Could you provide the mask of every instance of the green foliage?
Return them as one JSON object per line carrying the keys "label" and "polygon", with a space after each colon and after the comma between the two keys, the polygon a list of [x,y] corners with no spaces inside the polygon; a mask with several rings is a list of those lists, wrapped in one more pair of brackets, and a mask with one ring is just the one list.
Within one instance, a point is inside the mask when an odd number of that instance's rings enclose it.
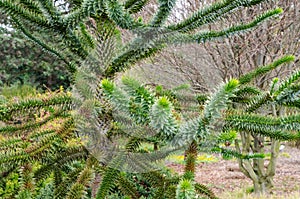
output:
{"label": "green foliage", "polygon": [[98,190],[96,198],[99,199],[104,199],[106,196],[107,194],[108,196],[111,190],[115,185],[115,183],[117,179],[120,174],[121,173],[117,170],[113,168],[107,168],[107,171],[106,171],[99,189]]}
{"label": "green foliage", "polygon": [[[38,183],[41,179],[46,180],[57,169],[63,168],[75,160],[85,160],[85,154],[78,155],[78,147],[82,151],[80,144],[76,144],[72,147],[69,146],[71,141],[75,136],[71,134],[73,126],[72,121],[67,113],[68,111],[67,104],[71,102],[69,94],[60,91],[56,93],[46,93],[29,100],[25,98],[18,101],[10,101],[1,107],[2,113],[2,121],[11,122],[17,121],[16,125],[6,125],[1,128],[1,142],[0,151],[1,172],[6,176],[6,172],[14,174],[21,167],[18,183],[21,187],[14,187],[14,191],[20,192],[12,194],[20,198],[32,198],[41,195],[47,195],[47,193],[42,193],[43,189],[33,186]],[[31,170],[31,165],[42,165],[37,168]],[[53,97],[56,98],[47,105],[47,101]],[[64,101],[65,97],[69,98],[69,102]],[[20,117],[20,113],[24,115],[24,117]],[[69,171],[63,171],[66,175]],[[51,190],[49,194],[54,194]],[[30,111],[25,111],[29,109]],[[6,187],[8,182],[6,182]]]}
{"label": "green foliage", "polygon": [[169,140],[174,137],[177,132],[178,127],[177,126],[177,122],[172,112],[174,110],[170,101],[165,97],[162,97],[158,99],[157,100],[151,109],[150,118],[151,121],[149,125],[158,131],[161,136],[162,139],[169,139]]}
{"label": "green foliage", "polygon": [[242,7],[249,7],[260,3],[264,0],[255,0],[251,1],[243,0],[225,0],[227,1],[216,2],[211,5],[199,10],[192,15],[188,18],[181,22],[177,24],[172,25],[168,28],[175,30],[186,32],[196,28],[213,22],[221,18],[221,17],[235,9]]}
{"label": "green foliage", "polygon": [[209,125],[209,123],[213,123],[216,119],[220,118],[221,116],[222,111],[227,108],[227,104],[230,100],[231,97],[233,97],[233,94],[239,85],[239,81],[235,79],[231,79],[227,84],[221,86],[210,98],[207,102],[204,109],[203,117],[203,121],[204,125]]}
{"label": "green foliage", "polygon": [[79,174],[77,181],[73,184],[68,193],[66,198],[68,199],[72,199],[75,198],[79,199],[87,197],[87,189],[90,183],[93,178],[92,173],[93,175],[93,170],[87,167]]}
{"label": "green foliage", "polygon": [[[43,51],[38,47],[31,43],[27,42],[27,38],[22,35],[19,31],[9,31],[4,33],[0,33],[0,39],[3,43],[0,48],[0,57],[2,61],[0,64],[0,86],[16,86],[19,84],[29,84],[43,90],[47,88],[53,89],[57,89],[61,86],[68,87],[70,86],[71,76],[69,72],[65,68],[62,61],[56,58],[54,58],[50,55]],[[42,34],[46,36],[46,32]]]}
{"label": "green foliage", "polygon": [[1,182],[0,195],[1,198],[10,198],[17,194],[16,192],[19,188],[20,187],[19,180],[18,182],[19,177],[18,173],[12,173],[7,176],[5,177],[7,178],[2,178],[0,182]]}
{"label": "green foliage", "polygon": [[197,118],[193,118],[180,126],[178,135],[176,137],[174,144],[180,146],[186,143],[190,143],[194,140],[206,139],[209,135],[215,122],[222,117],[230,102],[232,97],[234,96],[234,92],[236,92],[239,85],[238,80],[232,78],[228,83],[220,85],[212,95],[208,97],[206,102],[204,106],[203,115],[201,115]]}
{"label": "green foliage", "polygon": [[215,147],[211,150],[212,152],[221,153],[223,158],[226,159],[236,158],[244,160],[245,159],[247,160],[252,159],[256,159],[263,158],[266,156],[263,154],[257,154],[259,153],[251,154],[242,154],[238,152],[235,150],[233,150],[221,147]]}
{"label": "green foliage", "polygon": [[150,24],[155,27],[159,26],[164,23],[167,19],[169,15],[174,7],[176,2],[176,0],[160,0],[159,3],[159,7],[157,13],[153,18],[152,22]]}
{"label": "green foliage", "polygon": [[288,55],[281,58],[266,66],[263,66],[259,67],[253,71],[244,75],[243,76],[239,78],[240,84],[244,84],[248,83],[255,78],[261,75],[265,74],[270,71],[273,70],[283,64],[291,62],[295,60],[295,57],[291,55]]}
{"label": "green foliage", "polygon": [[234,115],[234,114],[229,116],[226,120],[228,126],[237,130],[242,131],[253,132],[261,134],[269,137],[273,137],[277,139],[288,140],[299,139],[299,135],[300,125],[298,122],[300,117],[297,115],[293,115],[285,117],[274,118],[270,117],[255,115],[249,115],[245,114],[241,115]]}
{"label": "green foliage", "polygon": [[[154,98],[155,94],[145,88],[133,79],[127,77],[123,77],[122,80],[123,86],[121,86],[122,90],[115,85],[111,82],[107,80],[102,80],[102,87],[106,96],[113,104],[116,109],[123,112],[133,119],[134,123],[142,125],[148,125],[156,131],[156,135],[160,137],[160,139],[168,139],[173,138],[177,130],[177,124],[176,119],[173,114],[174,109],[171,103],[167,97],[155,97]],[[125,122],[124,125],[128,125]]]}
{"label": "green foliage", "polygon": [[[50,109],[50,111],[53,106],[61,106],[62,109],[68,110],[69,108],[68,106],[71,102],[71,97],[67,94],[60,94],[52,96],[45,98],[32,98],[26,99],[11,103],[7,103],[3,105],[1,105],[0,118],[3,121],[12,119],[14,115],[26,110],[30,110],[32,108],[41,109],[43,108]],[[30,112],[26,113],[29,114],[29,113]]]}
{"label": "green foliage", "polygon": [[195,188],[193,184],[190,180],[184,179],[180,181],[177,188],[176,193],[176,199],[195,199],[196,197]]}
{"label": "green foliage", "polygon": [[50,199],[54,198],[54,190],[53,190],[54,188],[52,183],[49,183],[45,185],[46,186],[42,188],[39,194],[39,195],[36,196],[36,199]]}
{"label": "green foliage", "polygon": [[[252,180],[255,188],[255,192],[259,193],[265,191],[265,187],[269,188],[273,186],[272,180],[275,174],[275,166],[279,151],[280,140],[299,140],[299,123],[297,111],[299,98],[297,93],[299,93],[298,80],[298,72],[296,71],[282,81],[275,77],[270,83],[270,87],[265,90],[260,89],[260,92],[247,93],[247,98],[245,99],[242,93],[236,92],[237,98],[232,98],[235,103],[233,109],[226,117],[223,129],[226,131],[234,130],[240,133],[240,142],[236,139],[234,143],[236,150],[240,153],[249,153],[252,155],[244,154],[236,154],[228,145],[225,149],[221,147],[216,148],[215,150],[222,153],[225,158],[237,157],[241,171]],[[292,62],[296,57],[288,55],[266,66],[259,67],[255,70],[241,77],[240,80],[241,84],[247,83],[264,74],[275,69],[284,64]],[[266,168],[259,165],[264,165],[263,153],[269,150],[272,152]],[[270,147],[266,145],[266,137],[270,137],[271,143]],[[246,160],[249,158],[254,158],[253,161]],[[284,115],[288,113],[288,117]]]}
{"label": "green foliage", "polygon": [[229,142],[233,142],[237,137],[237,133],[238,132],[234,131],[230,130],[232,131],[223,132],[219,135],[218,136],[218,141],[221,142],[225,142],[223,143]]}
{"label": "green foliage", "polygon": [[236,93],[236,97],[235,97],[232,99],[234,102],[245,103],[247,104],[248,103],[251,101],[253,96],[261,94],[261,93],[260,89],[256,88],[257,87],[250,86],[246,85],[248,86],[241,86],[241,87]]}
{"label": "green foliage", "polygon": [[201,194],[208,197],[209,198],[213,199],[217,199],[217,198],[213,192],[205,186],[198,183],[195,183],[195,189],[198,194]]}
{"label": "green foliage", "polygon": [[150,0],[143,0],[139,1],[135,0],[127,0],[124,4],[124,8],[131,14],[139,12],[149,1]]}
{"label": "green foliage", "polygon": [[[133,18],[131,14],[142,8],[147,2],[128,1],[123,5],[117,0],[104,2],[87,0],[80,3],[73,3],[75,6],[65,14],[49,1],[44,1],[38,4],[33,2],[20,4],[4,0],[0,2],[0,7],[12,16],[14,21],[18,24],[19,28],[35,43],[47,51],[63,60],[67,66],[69,66],[74,73],[73,65],[60,50],[56,50],[41,39],[36,37],[27,30],[23,24],[24,19],[30,24],[36,25],[53,33],[63,35],[64,41],[70,51],[82,58],[86,58],[88,49],[92,42],[89,35],[81,22],[86,22],[85,20],[90,16],[98,20],[108,18],[120,27],[128,29],[140,28],[142,31],[147,30],[148,26]],[[160,0],[158,9],[150,24],[155,27],[159,26],[166,30],[190,32],[200,27],[205,24],[211,23],[221,18],[235,9],[243,7],[249,7],[263,2],[263,0],[224,1],[214,4],[196,12],[190,17],[177,24],[165,26],[166,20],[173,9],[176,1],[172,0],[170,1]],[[116,72],[124,70],[128,65],[152,55],[165,47],[164,42],[155,42],[153,46],[147,41],[144,46],[139,47],[135,44],[138,40],[128,43],[128,48],[114,59],[111,66],[106,74],[111,75]],[[275,9],[259,17],[251,23],[245,25],[235,26],[220,32],[203,33],[187,36],[194,40],[208,40],[214,37],[225,36],[241,30],[246,30],[255,26],[262,21],[269,17],[280,13],[281,9]],[[156,36],[160,37],[159,34],[154,34],[154,41]],[[87,38],[82,40],[81,38]]]}
{"label": "green foliage", "polygon": [[275,94],[276,95],[277,93],[277,95],[282,92],[289,87],[293,85],[293,83],[297,82],[298,79],[299,81],[300,75],[300,71],[298,71],[300,70],[296,71],[280,84],[278,89]]}
{"label": "green foliage", "polygon": [[269,11],[262,15],[256,18],[256,19],[249,23],[235,26],[219,31],[215,31],[203,32],[196,34],[192,35],[188,34],[182,34],[176,35],[173,37],[167,38],[167,43],[176,43],[181,42],[185,43],[192,42],[197,42],[199,43],[209,41],[220,37],[229,36],[255,27],[263,21],[269,18],[279,14],[282,12],[282,9],[274,9],[276,10]]}
{"label": "green foliage", "polygon": [[120,4],[118,0],[107,0],[105,3],[106,10],[109,18],[115,22],[119,27],[126,29],[131,29],[131,30],[138,27],[142,25],[143,24],[140,24],[131,17],[129,13],[125,10],[124,9],[123,5]]}
{"label": "green foliage", "polygon": [[[200,142],[205,143],[211,135],[218,134],[220,129],[213,133],[214,124],[223,119],[227,113],[228,104],[239,100],[234,96],[238,94],[239,80],[233,79],[220,86],[205,102],[204,109],[199,117],[188,120],[181,117],[180,103],[176,103],[176,94],[159,89],[152,90],[130,78],[122,78],[121,86],[112,81],[117,73],[126,70],[139,61],[152,56],[171,44],[177,43],[200,42],[249,30],[265,20],[282,12],[280,8],[269,11],[246,24],[238,24],[220,31],[196,32],[204,25],[208,25],[225,16],[234,10],[259,4],[264,0],[227,0],[219,2],[200,10],[178,23],[168,25],[166,21],[175,7],[176,0],[158,0],[158,8],[149,23],[145,24],[135,13],[142,10],[148,1],[138,1],[130,0],[123,2],[116,0],[100,0],[65,1],[70,4],[69,9],[62,9],[49,0],[40,1],[22,0],[13,1],[7,0],[0,0],[0,9],[9,16],[14,28],[19,30],[32,42],[50,55],[59,59],[59,63],[71,73],[76,75],[72,96],[64,91],[52,92],[16,101],[8,100],[0,104],[0,120],[5,124],[0,129],[0,154],[1,174],[5,182],[3,188],[8,186],[9,176],[23,168],[19,174],[19,187],[12,186],[13,191],[4,190],[6,195],[22,198],[50,196],[57,198],[74,198],[91,197],[92,192],[99,198],[105,198],[109,195],[121,198],[141,198],[145,197],[162,198],[195,198],[197,193],[212,198],[216,198],[206,187],[195,183],[191,178],[187,179],[188,172],[195,172],[195,163]],[[182,177],[164,175],[154,164],[176,150],[177,145],[182,146],[188,145],[187,149],[186,174]],[[87,141],[97,141],[99,135],[105,146],[113,151],[106,150],[105,158],[91,157],[95,155],[83,138],[87,130],[91,135]],[[295,92],[294,82],[299,78],[297,74],[282,85],[286,95],[276,100],[288,99],[286,87]],[[159,144],[162,149],[151,152],[140,151],[141,143]],[[134,33],[129,43],[121,43],[122,28]],[[32,185],[49,180],[51,177],[51,186],[38,189]],[[123,173],[122,169],[138,172],[137,178]],[[249,95],[255,94],[259,98],[263,92],[248,91]],[[100,185],[93,181],[100,175],[102,179]],[[240,155],[230,151],[220,149],[222,153]],[[264,71],[252,74],[250,79],[265,72]],[[29,169],[28,165],[38,165],[36,169]],[[234,137],[223,135],[223,139],[234,139]],[[35,55],[35,51],[26,51],[30,56]],[[59,70],[54,67],[50,67],[49,72]],[[261,104],[252,101],[248,104],[257,104],[257,109]],[[228,128],[239,128],[231,123]],[[284,103],[294,103],[290,98]],[[263,130],[265,124],[256,127]],[[273,137],[279,136],[272,133],[267,134]],[[41,71],[46,72],[47,65]],[[220,143],[211,143],[214,147]],[[95,56],[91,51],[96,49]],[[39,58],[37,63],[43,63]],[[247,128],[253,128],[250,123]],[[274,100],[273,96],[267,100]],[[261,130],[261,134],[268,132]]]}
{"label": "green foliage", "polygon": [[7,100],[11,100],[12,98],[17,96],[18,98],[25,99],[23,98],[28,97],[36,95],[38,92],[35,88],[29,85],[15,85],[8,87],[9,86],[5,86],[1,88],[1,95]]}

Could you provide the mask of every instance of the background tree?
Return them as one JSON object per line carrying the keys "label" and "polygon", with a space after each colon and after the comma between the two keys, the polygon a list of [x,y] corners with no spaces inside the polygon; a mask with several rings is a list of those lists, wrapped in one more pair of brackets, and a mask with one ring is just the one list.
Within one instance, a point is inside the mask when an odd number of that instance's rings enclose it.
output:
{"label": "background tree", "polygon": [[[296,56],[296,62],[288,67],[281,68],[258,81],[258,85],[262,84],[277,75],[283,76],[289,74],[298,64],[299,48],[299,11],[299,2],[294,0],[287,1],[275,1],[262,3],[258,6],[254,6],[245,10],[233,13],[229,15],[224,19],[205,27],[208,29],[215,29],[236,23],[247,21],[255,15],[259,14],[270,7],[281,7],[285,10],[281,16],[262,25],[254,28],[249,32],[209,42],[205,42],[204,45],[191,44],[176,46],[172,46],[172,48],[166,48],[159,56],[144,64],[140,64],[141,68],[138,72],[144,74],[144,78],[155,79],[162,81],[167,81],[166,86],[170,85],[170,81],[176,79],[179,83],[184,82],[191,84],[191,88],[196,92],[208,91],[212,89],[209,86],[221,80],[225,80],[231,77],[238,77],[251,70],[261,65],[265,65],[286,54],[292,54]],[[177,20],[188,17],[186,13],[202,8],[216,0],[198,2],[191,0],[186,2],[177,9],[179,13],[173,16]],[[159,79],[158,75],[155,74],[155,70],[162,74],[166,73],[170,80]],[[157,71],[156,67],[162,69]],[[149,74],[147,68],[151,71]],[[268,83],[263,85],[267,87]]]}
{"label": "background tree", "polygon": [[[242,106],[237,104],[233,105],[235,109],[240,109],[235,117],[229,116],[229,126],[233,124],[233,129],[237,130],[240,134],[241,144],[236,139],[235,144],[236,150],[242,153],[270,153],[270,160],[259,159],[248,161],[238,160],[241,171],[253,181],[255,193],[266,193],[273,185],[273,178],[275,174],[276,166],[276,161],[279,153],[280,141],[278,140],[291,140],[298,136],[299,129],[295,126],[292,128],[287,127],[294,122],[292,118],[297,117],[297,113],[294,112],[294,108],[299,108],[298,102],[299,98],[294,91],[294,87],[298,87],[299,73],[299,69],[285,80],[279,82],[277,78],[274,79],[268,91],[261,90],[258,93],[255,87],[249,87],[244,90],[238,98],[237,102],[242,102]],[[270,70],[278,67],[282,60],[276,60],[273,64],[258,68],[254,71],[261,75]],[[291,117],[279,114],[281,110],[277,107],[289,107],[290,109],[289,113]],[[248,83],[250,75],[255,75],[255,72],[244,75],[240,78],[241,82]],[[277,134],[275,137],[271,136],[270,143],[271,141],[270,147],[268,147],[266,141],[268,136]],[[273,111],[271,116],[265,113],[270,109]],[[254,95],[252,99],[248,98],[247,94]],[[283,126],[275,125],[276,121]],[[291,59],[288,56],[282,59]],[[291,130],[290,135],[285,133]],[[241,113],[246,115],[239,117]],[[287,103],[283,102],[286,100],[290,102]],[[236,124],[240,121],[240,125]],[[291,92],[293,97],[291,98]],[[262,119],[264,115],[265,119]],[[267,168],[265,166],[267,162]],[[274,120],[273,118],[278,118]]]}
{"label": "background tree", "polygon": [[[287,53],[294,54],[297,60],[286,67],[279,67],[270,73],[261,76],[252,83],[256,86],[262,89],[269,89],[270,80],[275,77],[284,78],[290,74],[299,67],[300,41],[299,43],[300,32],[298,31],[300,27],[299,14],[299,2],[294,0],[288,1],[275,1],[262,3],[257,7],[252,7],[242,11],[236,12],[220,21],[214,24],[210,24],[206,29],[217,29],[226,25],[248,20],[271,6],[278,6],[284,8],[284,14],[274,20],[268,22],[261,26],[255,27],[252,31],[219,40],[204,43],[204,45],[200,45],[190,44],[186,46],[177,46],[171,49],[167,49],[158,56],[147,63],[140,64],[140,68],[127,72],[133,74],[143,74],[144,82],[156,80],[167,86],[189,82],[194,92],[206,92],[212,89],[211,85],[221,80],[225,81],[231,77],[239,77],[261,65],[265,65],[271,62]],[[239,147],[250,146],[253,152],[262,152],[262,148],[268,150],[265,136],[256,134],[245,137],[244,133],[241,133],[242,138],[245,142]],[[280,145],[279,141],[272,140],[271,145],[273,152],[267,173],[271,174],[267,177],[270,181],[266,187],[272,187],[272,179],[275,173],[275,167]],[[209,2],[202,2],[188,1],[178,9],[179,14],[173,16],[178,20],[187,16],[185,14],[187,10],[194,10],[200,7],[205,7]],[[277,116],[278,115],[283,116],[290,112],[285,108],[278,106],[269,106],[269,108],[255,109],[256,113],[261,114]],[[265,169],[261,166],[262,161],[269,162],[268,160],[256,160],[260,163],[253,163],[252,168],[263,182],[266,177],[260,174],[266,173]],[[249,143],[254,141],[255,145],[247,144],[245,140]],[[161,67],[161,71],[156,69]],[[159,78],[165,76],[169,78]],[[255,190],[259,191],[260,187]],[[252,180],[257,177],[253,177]]]}
{"label": "background tree", "polygon": [[[58,89],[60,85],[66,88],[70,86],[70,80],[71,76],[65,68],[62,61],[52,56],[28,40],[20,31],[13,28],[12,23],[4,14],[1,18],[2,30],[0,31],[0,35],[2,43],[0,51],[0,57],[2,61],[0,65],[0,86],[8,86],[16,84],[29,84],[44,90],[45,88]],[[49,40],[47,33],[43,33],[45,38]]]}
{"label": "background tree", "polygon": [[[300,29],[299,12],[298,12],[300,5],[298,1],[291,0],[289,1],[274,1],[269,4],[262,4],[260,9],[266,9],[270,6],[281,6],[284,10],[284,14],[276,20],[270,21],[262,26],[256,28],[252,31],[245,34],[225,39],[224,42],[211,42],[210,44],[204,45],[206,50],[211,57],[216,68],[223,79],[227,79],[231,76],[241,76],[250,70],[255,68],[260,65],[265,65],[271,61],[274,61],[275,57],[280,57],[287,53],[293,54],[297,57],[295,63],[285,67],[281,67],[266,75],[262,76],[252,83],[258,87],[267,90],[273,77],[284,78],[294,70],[299,68],[300,43],[298,40],[300,36],[299,27]],[[264,135],[257,135],[246,132],[241,132],[240,134],[243,144],[236,146],[240,151],[266,152],[271,149],[271,154],[270,161],[260,160],[253,161],[251,165],[249,163],[239,162],[242,172],[253,180],[256,192],[264,192],[269,188],[273,186],[273,177],[276,172],[276,162],[279,152],[280,142],[275,140],[271,140],[271,147],[267,147],[267,140]],[[274,104],[269,106],[263,106],[263,108],[252,110],[256,113],[267,115],[278,116],[283,117],[291,112],[285,108]],[[243,19],[252,16],[261,11],[249,8],[243,12],[236,12],[232,18],[227,18],[223,23],[234,23],[235,19]],[[269,163],[267,169],[263,166],[265,162]],[[260,185],[254,181],[260,181]],[[270,94],[272,99],[275,97]]]}

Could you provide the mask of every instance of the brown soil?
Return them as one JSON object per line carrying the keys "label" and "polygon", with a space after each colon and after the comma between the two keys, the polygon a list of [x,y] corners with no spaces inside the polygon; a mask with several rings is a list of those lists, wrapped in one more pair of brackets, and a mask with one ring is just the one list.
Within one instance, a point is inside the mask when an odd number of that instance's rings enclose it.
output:
{"label": "brown soil", "polygon": [[[202,163],[197,166],[196,175],[196,181],[209,187],[219,196],[224,192],[228,192],[240,190],[241,188],[250,187],[252,186],[252,182],[239,170],[237,161],[231,160],[222,160],[220,157],[220,161],[213,163]],[[281,153],[278,159],[276,170],[276,174],[274,178],[275,183],[275,187],[273,188],[271,193],[275,195],[284,195],[299,191],[300,191],[300,150],[295,148],[287,147]],[[175,164],[171,163],[167,165],[172,168],[179,173],[183,173],[184,165]]]}

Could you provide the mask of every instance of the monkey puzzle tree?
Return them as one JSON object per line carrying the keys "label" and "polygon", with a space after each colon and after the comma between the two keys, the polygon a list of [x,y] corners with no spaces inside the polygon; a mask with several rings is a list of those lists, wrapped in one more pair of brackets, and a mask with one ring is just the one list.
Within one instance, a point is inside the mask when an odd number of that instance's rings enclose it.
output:
{"label": "monkey puzzle tree", "polygon": [[[237,157],[243,173],[253,180],[254,188],[255,192],[260,194],[267,192],[270,185],[272,185],[275,173],[276,159],[278,155],[278,149],[273,146],[270,149],[270,157],[267,171],[256,169],[256,165],[262,166],[264,161],[261,155],[266,151],[257,149],[258,142],[253,143],[248,139],[249,135],[270,137],[272,143],[281,140],[300,140],[298,114],[292,111],[288,117],[282,117],[275,115],[271,117],[264,114],[251,114],[248,109],[256,109],[262,107],[268,107],[270,102],[271,104],[299,108],[299,71],[296,71],[287,79],[281,82],[279,86],[274,85],[278,83],[277,79],[271,86],[270,94],[260,90],[248,83],[277,68],[283,64],[287,64],[295,59],[293,56],[285,56],[266,66],[262,66],[240,78],[240,85],[238,90],[238,81],[232,80],[222,87],[222,86],[211,95],[205,105],[199,116],[190,120],[179,115],[179,120],[169,118],[171,114],[164,113],[163,108],[157,109],[158,103],[168,111],[173,110],[169,106],[166,100],[163,104],[164,98],[157,100],[157,104],[154,103],[155,100],[140,100],[141,98],[137,96],[138,102],[131,98],[133,89],[126,89],[130,81],[126,80],[125,92],[108,82],[103,82],[105,94],[116,108],[115,110],[124,111],[125,115],[129,115],[139,121],[145,120],[149,117],[148,122],[142,124],[151,126],[145,129],[151,132],[151,127],[159,131],[155,135],[161,134],[168,137],[173,145],[178,145],[190,143],[186,149],[186,154],[185,173],[181,182],[187,186],[192,177],[195,172],[195,161],[198,151],[207,149],[217,152],[221,152],[225,157],[232,156]],[[236,151],[220,146],[220,144],[224,144],[228,147],[231,141],[235,141],[235,145]],[[215,124],[220,125],[220,121],[216,122],[220,118],[225,118],[224,124],[219,128],[214,128]],[[235,131],[242,133],[240,146]],[[135,138],[135,141],[146,141],[145,137],[140,139]],[[233,105],[233,109],[226,111],[227,107]],[[142,87],[135,86],[135,93]],[[137,112],[135,108],[132,113],[131,107],[139,107]],[[129,125],[128,120],[122,120],[126,125]],[[261,96],[271,96],[267,99]],[[151,103],[147,105],[142,105],[147,102]],[[158,114],[153,118],[153,113]],[[130,125],[131,130],[134,125]],[[149,137],[151,133],[146,133]],[[178,185],[179,190],[182,185]],[[153,106],[150,109],[148,105]],[[194,187],[191,183],[189,186]],[[142,115],[135,115],[139,113]],[[160,122],[153,122],[156,120]],[[160,110],[159,114],[156,113]]]}
{"label": "monkey puzzle tree", "polygon": [[[238,160],[241,171],[253,181],[255,193],[267,193],[273,185],[273,178],[275,174],[276,165],[276,161],[279,154],[280,140],[299,140],[299,128],[297,119],[298,115],[296,110],[299,109],[299,70],[297,70],[284,80],[280,81],[276,78],[271,82],[269,90],[261,90],[254,86],[247,86],[239,92],[234,107],[237,111],[227,117],[225,128],[233,129],[240,133],[241,144],[236,139],[235,144],[236,150],[241,153],[270,153],[270,160],[258,159],[252,161],[242,160]],[[287,63],[295,59],[290,56],[286,56],[267,66],[259,67],[255,70],[241,77],[240,80],[241,84],[248,83],[251,81],[251,76],[259,76],[264,75],[268,72],[277,68],[283,62]],[[280,113],[280,107],[285,108],[289,116]],[[267,137],[270,137],[270,148],[265,144]],[[267,163],[267,167],[265,169],[265,163]]]}
{"label": "monkey puzzle tree", "polygon": [[[9,102],[0,106],[0,119],[8,124],[1,129],[4,140],[1,144],[1,153],[0,158],[2,177],[6,177],[12,172],[21,168],[20,174],[25,179],[20,190],[19,197],[31,197],[33,183],[29,181],[43,179],[53,176],[54,196],[60,198],[79,198],[86,196],[105,198],[115,186],[122,190],[132,198],[138,198],[139,194],[131,183],[121,172],[125,165],[128,170],[145,168],[145,165],[134,164],[143,161],[132,161],[142,157],[148,159],[144,163],[148,163],[164,157],[168,151],[158,152],[152,156],[151,154],[141,156],[130,153],[132,149],[131,144],[136,144],[135,140],[129,140],[125,148],[120,148],[109,144],[117,138],[118,134],[110,134],[118,129],[109,104],[103,96],[104,92],[100,83],[105,78],[113,79],[117,73],[125,70],[131,67],[140,60],[153,56],[167,46],[192,42],[200,43],[216,38],[220,38],[250,29],[267,19],[282,12],[280,8],[268,11],[249,22],[228,27],[222,30],[210,31],[200,31],[203,26],[213,23],[237,9],[258,5],[264,0],[226,0],[215,3],[193,13],[187,18],[178,22],[166,22],[176,3],[176,0],[164,0],[158,1],[156,12],[150,20],[145,21],[137,16],[149,1],[88,0],[76,1],[64,1],[66,8],[61,8],[49,0],[18,0],[13,2],[8,0],[0,0],[0,8],[12,19],[14,27],[22,31],[25,36],[48,53],[59,58],[70,72],[74,74],[74,88],[72,98],[69,93],[60,92],[17,102]],[[207,105],[208,109],[204,112],[204,116],[191,121],[188,126],[181,128],[188,129],[190,124],[201,133],[205,132],[211,124],[211,120],[219,116],[218,111],[226,107],[226,100],[237,85],[235,81],[230,82],[221,88]],[[187,154],[187,172],[194,172],[194,163],[198,145],[197,134],[190,133]],[[153,115],[149,124],[153,124],[166,136],[176,130],[162,124],[158,115]],[[158,112],[167,108],[169,112],[165,116],[169,118],[166,122],[172,122],[171,108],[168,102],[163,98],[155,104]],[[133,116],[139,118],[147,109],[140,112],[140,106],[132,106]],[[152,100],[144,102],[144,98],[152,98],[141,89],[142,97],[136,102],[150,104]],[[127,42],[122,39],[125,30],[132,32],[132,39]],[[44,40],[39,32],[45,30],[52,41]],[[48,121],[59,121],[59,126],[47,126]],[[35,114],[42,115],[42,111],[48,112],[41,120],[36,118]],[[195,186],[195,190],[206,191],[200,186]],[[33,171],[30,165],[38,165],[38,169]],[[114,87],[106,84],[108,91]],[[75,106],[77,115],[71,111]],[[34,178],[31,177],[31,170],[34,174]],[[98,180],[102,178],[100,186]],[[138,122],[149,122],[142,120]],[[82,139],[78,140],[79,135]],[[159,189],[160,193],[164,191]]]}

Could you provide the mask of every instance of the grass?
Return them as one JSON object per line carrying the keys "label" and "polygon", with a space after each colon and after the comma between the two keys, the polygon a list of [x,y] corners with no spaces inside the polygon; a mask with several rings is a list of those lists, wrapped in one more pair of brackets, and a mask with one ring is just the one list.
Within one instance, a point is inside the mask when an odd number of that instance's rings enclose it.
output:
{"label": "grass", "polygon": [[38,92],[35,87],[28,85],[15,85],[8,87],[9,86],[5,86],[0,88],[0,95],[4,96],[7,99],[12,99],[17,97],[22,99],[29,96],[33,96],[37,94]]}
{"label": "grass", "polygon": [[[197,159],[197,163],[205,162],[206,163],[217,162],[218,160],[218,158],[212,155],[208,154],[201,154],[199,155],[198,155]],[[171,162],[180,164],[184,164],[184,155],[178,154],[175,154],[171,155],[166,159]]]}
{"label": "grass", "polygon": [[293,192],[289,194],[283,195],[267,194],[265,195],[257,196],[252,193],[253,194],[249,194],[249,188],[241,188],[241,189],[234,191],[223,192],[219,197],[221,199],[299,199],[300,197],[300,190]]}

